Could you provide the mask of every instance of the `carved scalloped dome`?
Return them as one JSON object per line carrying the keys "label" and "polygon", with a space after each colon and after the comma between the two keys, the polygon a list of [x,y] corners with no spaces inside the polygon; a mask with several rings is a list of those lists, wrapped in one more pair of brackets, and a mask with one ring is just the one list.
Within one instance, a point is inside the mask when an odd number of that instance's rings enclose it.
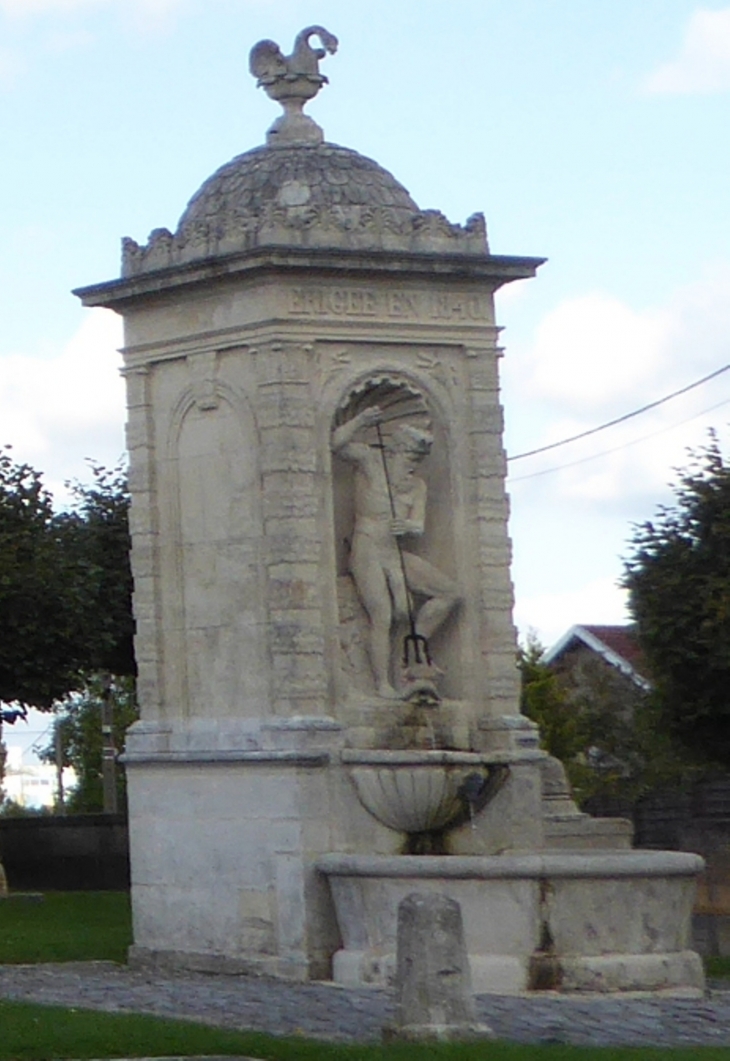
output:
{"label": "carved scalloped dome", "polygon": [[318,146],[260,147],[238,156],[222,167],[207,180],[192,199],[180,220],[177,232],[178,238],[202,222],[214,226],[220,234],[246,220],[258,221],[272,212],[299,210],[304,222],[324,210],[343,214],[381,208],[393,213],[392,220],[398,224],[405,222],[420,210],[404,187],[386,170],[372,160],[352,150],[333,144],[323,144]]}
{"label": "carved scalloped dome", "polygon": [[404,187],[382,166],[350,149],[327,143],[312,145],[283,145],[258,147],[229,161],[208,179],[188,204],[174,235],[164,228],[153,231],[146,247],[126,239],[123,244],[123,276],[129,276],[264,247],[482,255],[488,253],[483,215],[474,215],[463,227],[452,223],[437,210],[421,211]]}

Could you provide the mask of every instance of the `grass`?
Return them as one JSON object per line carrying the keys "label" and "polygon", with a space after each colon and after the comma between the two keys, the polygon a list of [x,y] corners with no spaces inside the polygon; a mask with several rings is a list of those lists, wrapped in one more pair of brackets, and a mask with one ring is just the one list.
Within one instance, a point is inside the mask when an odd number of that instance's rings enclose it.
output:
{"label": "grass", "polygon": [[706,974],[709,979],[730,979],[730,958],[726,957],[709,957],[704,960]]}
{"label": "grass", "polygon": [[[730,1061],[730,1047],[665,1049],[655,1048],[586,1048],[561,1045],[528,1046],[500,1043],[420,1046],[363,1044],[328,1044],[302,1038],[280,1038],[253,1032],[237,1032],[141,1015],[115,1014],[0,1001],[0,1061],[40,1061],[71,1058],[159,1057],[207,1055],[253,1057],[268,1061],[668,1061]],[[0,964],[101,960],[124,962],[132,934],[128,894],[119,892],[47,893],[41,903],[17,898],[0,903]],[[730,977],[730,959],[708,959],[707,972],[710,977]]]}
{"label": "grass", "polygon": [[36,902],[20,897],[0,901],[0,964],[102,960],[126,962],[126,949],[132,941],[130,904],[128,892],[47,892],[43,901]]}
{"label": "grass", "polygon": [[383,1046],[376,1044],[338,1045],[297,1038],[280,1038],[252,1032],[237,1032],[146,1016],[112,1014],[0,1001],[0,1061],[46,1061],[70,1058],[74,1059],[211,1055],[260,1058],[264,1061],[668,1061],[730,1061],[730,1048],[682,1048],[670,1051],[664,1048],[616,1048],[574,1047],[559,1045],[531,1046],[495,1042],[466,1044],[412,1045],[398,1044]]}

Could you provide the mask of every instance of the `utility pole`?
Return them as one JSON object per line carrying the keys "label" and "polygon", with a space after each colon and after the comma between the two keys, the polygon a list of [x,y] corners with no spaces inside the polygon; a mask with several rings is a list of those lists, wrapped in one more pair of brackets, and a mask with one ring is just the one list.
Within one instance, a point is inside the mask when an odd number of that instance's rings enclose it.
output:
{"label": "utility pole", "polygon": [[114,702],[111,673],[106,672],[102,675],[101,684],[102,759],[103,807],[104,813],[118,813],[118,807],[116,777],[116,752],[113,727],[114,715]]}
{"label": "utility pole", "polygon": [[62,815],[66,814],[64,785],[63,778],[64,759],[63,752],[63,739],[62,722],[61,718],[57,715],[54,728],[54,742],[56,777],[56,813]]}

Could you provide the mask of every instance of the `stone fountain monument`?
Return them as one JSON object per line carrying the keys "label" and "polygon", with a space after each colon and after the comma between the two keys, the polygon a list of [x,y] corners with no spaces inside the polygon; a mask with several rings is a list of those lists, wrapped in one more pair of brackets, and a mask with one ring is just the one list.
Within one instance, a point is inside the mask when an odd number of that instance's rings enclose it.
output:
{"label": "stone fountain monument", "polygon": [[436,210],[422,210],[388,171],[352,150],[329,143],[302,107],[326,82],[318,66],[338,41],[321,26],[300,32],[290,57],[269,40],[253,47],[249,65],[260,86],[285,109],[262,145],[223,165],[192,198],[174,233],[155,229],[145,246],[124,240],[122,278],[78,290],[84,305],[109,307],[124,315],[140,716],[127,741],[135,960],[350,984],[387,983],[393,971],[397,904],[411,891],[444,893],[461,905],[475,990],[699,988],[701,964],[687,944],[697,858],[693,855],[631,851],[628,822],[592,819],[576,810],[559,763],[541,751],[535,725],[520,715],[511,583],[494,292],[505,283],[533,276],[542,259],[491,254],[481,213],[455,225]]}

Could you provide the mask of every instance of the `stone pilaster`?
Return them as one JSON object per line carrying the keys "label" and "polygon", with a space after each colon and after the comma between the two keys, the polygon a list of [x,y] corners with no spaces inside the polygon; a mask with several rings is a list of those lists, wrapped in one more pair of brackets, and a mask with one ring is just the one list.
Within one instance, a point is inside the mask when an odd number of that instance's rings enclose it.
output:
{"label": "stone pilaster", "polygon": [[321,593],[320,562],[322,543],[320,528],[320,483],[315,426],[315,404],[310,382],[310,349],[306,344],[270,342],[258,348],[259,375],[257,405],[260,440],[263,510],[268,594],[269,644],[272,672],[273,712],[282,715],[310,715],[326,711],[327,679]]}
{"label": "stone pilaster", "polygon": [[513,589],[509,574],[511,551],[507,528],[509,505],[505,487],[506,459],[502,444],[503,418],[499,397],[497,331],[495,327],[490,345],[467,348],[471,410],[469,433],[469,470],[470,510],[474,513],[477,539],[481,623],[479,632],[480,672],[483,676],[483,694],[490,714],[496,716],[513,714],[519,712],[519,683],[515,657],[516,637],[512,621]]}
{"label": "stone pilaster", "polygon": [[158,576],[157,566],[158,532],[152,399],[150,392],[151,376],[148,367],[141,366],[125,370],[127,389],[127,414],[126,437],[129,454],[129,487],[132,500],[130,511],[130,529],[132,540],[131,562],[134,581],[135,653],[138,669],[137,689],[139,702],[147,720],[159,718],[163,701]]}

